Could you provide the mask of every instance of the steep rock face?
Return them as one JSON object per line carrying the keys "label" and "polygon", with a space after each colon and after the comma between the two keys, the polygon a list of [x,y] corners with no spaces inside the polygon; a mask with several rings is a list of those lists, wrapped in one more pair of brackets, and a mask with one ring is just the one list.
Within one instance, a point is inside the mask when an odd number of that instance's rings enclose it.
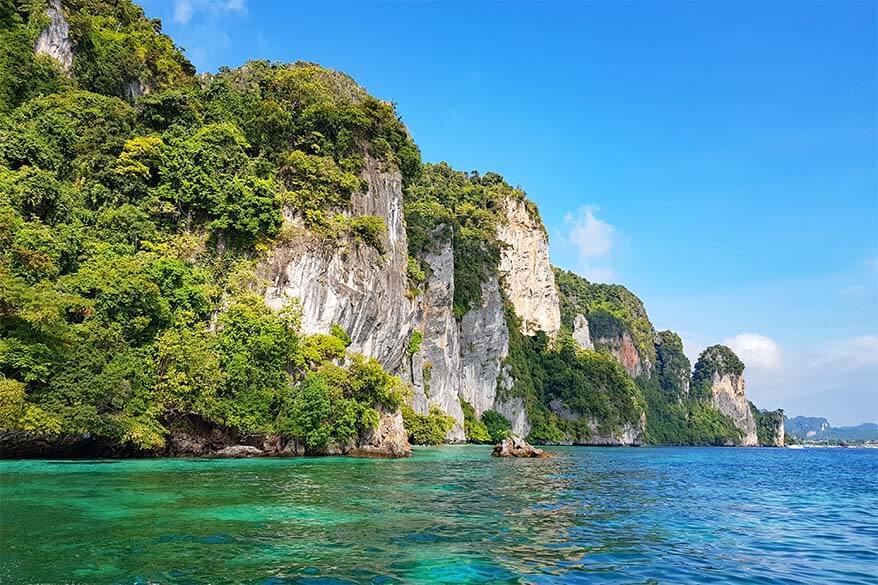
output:
{"label": "steep rock face", "polygon": [[402,209],[402,192],[401,177],[398,171],[384,169],[378,161],[368,156],[363,176],[368,186],[365,192],[353,194],[349,215],[373,215],[383,218],[387,228],[383,238],[384,253],[364,244],[349,239],[339,242],[326,242],[303,228],[299,218],[290,211],[285,211],[285,220],[297,227],[296,234],[274,248],[258,271],[268,283],[265,293],[265,302],[276,310],[298,301],[302,310],[302,329],[304,333],[328,332],[333,322],[343,326],[352,339],[351,351],[374,357],[390,372],[399,372],[402,365],[406,346],[413,327],[413,307],[406,295],[407,283],[407,245]]}
{"label": "steep rock face", "polygon": [[405,430],[401,412],[381,412],[378,427],[369,433],[360,437],[356,444],[343,454],[358,457],[391,458],[408,457],[411,453],[411,447]]}
{"label": "steep rock face", "polygon": [[746,446],[757,446],[758,442],[755,421],[745,394],[745,383],[743,375],[714,372],[711,389],[711,402],[719,411],[729,417],[742,432],[742,438],[741,445]]}
{"label": "steep rock face", "polygon": [[679,335],[671,331],[661,331],[656,334],[655,342],[656,352],[656,370],[658,381],[664,393],[665,399],[680,404],[685,400],[689,398],[691,382],[691,364],[684,352],[682,341]]}
{"label": "steep rock face", "polygon": [[60,0],[50,0],[46,13],[49,19],[49,24],[40,34],[36,40],[34,49],[37,54],[44,54],[56,60],[60,65],[63,71],[69,75],[73,61],[73,53],[69,35],[69,29]]}
{"label": "steep rock face", "polygon": [[574,338],[583,349],[593,349],[610,352],[634,379],[640,376],[651,377],[655,360],[654,339],[656,334],[640,299],[626,288],[620,285],[593,283],[574,273],[556,268],[555,272],[562,324],[572,332]]}
{"label": "steep rock face", "polygon": [[774,439],[771,446],[779,447],[783,447],[785,444],[785,428],[783,414],[775,421],[774,435]]}
{"label": "steep rock face", "polygon": [[[586,421],[589,431],[588,437],[576,437],[566,436],[565,444],[596,446],[642,446],[646,424],[646,414],[642,413],[637,421],[623,423],[620,427],[612,429],[606,429],[599,420],[588,416]],[[565,420],[572,421],[578,421],[582,419],[582,415],[565,407],[561,400],[556,399],[550,402],[549,407],[556,415]]]}
{"label": "steep rock face", "polygon": [[636,346],[629,333],[625,331],[618,337],[601,337],[595,338],[594,343],[598,348],[608,350],[624,368],[629,375],[634,378],[651,371],[651,365],[647,360],[643,359],[638,351]]}
{"label": "steep rock face", "polygon": [[591,433],[587,441],[587,445],[600,446],[642,446],[644,439],[644,435],[646,423],[646,415],[644,412],[636,423],[624,423],[620,428],[610,432],[603,431],[597,420],[589,420],[589,426]]}
{"label": "steep rock face", "polygon": [[497,390],[498,378],[501,372],[502,363],[508,354],[509,346],[509,337],[502,298],[498,281],[495,276],[481,284],[482,298],[482,306],[471,310],[464,315],[460,323],[460,390],[463,398],[473,406],[477,416],[494,407]]}
{"label": "steep rock face", "polygon": [[511,422],[511,433],[517,436],[526,437],[531,431],[531,425],[528,419],[523,399],[520,397],[511,397],[506,399],[498,398],[495,403],[494,409],[501,414]]}
{"label": "steep rock face", "polygon": [[431,274],[426,283],[426,288],[420,302],[420,329],[423,333],[418,362],[411,370],[421,367],[420,383],[413,383],[413,409],[422,414],[427,414],[430,405],[435,404],[456,420],[446,439],[451,442],[464,442],[463,414],[459,399],[458,391],[460,384],[460,349],[458,325],[453,314],[454,280],[454,263],[452,241],[448,239],[434,247],[424,259],[429,266]]}
{"label": "steep rock face", "polygon": [[574,318],[574,327],[572,335],[573,339],[577,342],[582,349],[594,350],[594,345],[591,340],[589,326],[588,322],[585,316],[578,312]]}
{"label": "steep rock face", "polygon": [[504,202],[505,222],[501,222],[497,230],[498,239],[507,245],[501,252],[499,269],[505,292],[521,321],[522,334],[531,335],[542,329],[550,338],[556,338],[560,328],[560,314],[558,297],[553,269],[549,261],[548,240],[539,217],[533,217],[524,200],[508,197]]}

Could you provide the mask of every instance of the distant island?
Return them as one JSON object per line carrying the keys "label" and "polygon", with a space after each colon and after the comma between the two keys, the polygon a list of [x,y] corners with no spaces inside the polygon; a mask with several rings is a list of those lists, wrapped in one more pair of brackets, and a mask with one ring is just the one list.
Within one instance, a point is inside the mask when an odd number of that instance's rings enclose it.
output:
{"label": "distant island", "polygon": [[0,69],[0,448],[4,457],[257,454],[262,455],[341,454],[398,458],[410,453],[410,444],[496,442],[512,434],[540,444],[784,446],[784,412],[760,410],[745,397],[744,364],[727,346],[713,345],[691,365],[678,334],[654,329],[642,301],[622,285],[595,283],[550,265],[547,233],[534,202],[496,173],[461,172],[444,163],[425,163],[392,104],[370,96],[347,75],[309,63],[279,64],[253,60],[239,68],[199,74],[156,22],[127,0],[3,4]]}
{"label": "distant island", "polygon": [[878,423],[862,423],[856,426],[832,427],[826,418],[818,417],[797,416],[784,419],[787,436],[797,443],[836,444],[845,443],[852,444],[873,443],[878,444]]}

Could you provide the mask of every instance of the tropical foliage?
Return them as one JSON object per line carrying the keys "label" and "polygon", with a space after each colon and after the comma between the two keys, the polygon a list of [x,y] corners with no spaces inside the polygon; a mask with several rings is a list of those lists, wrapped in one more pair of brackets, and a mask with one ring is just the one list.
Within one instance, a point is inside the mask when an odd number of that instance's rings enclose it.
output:
{"label": "tropical foliage", "polygon": [[402,413],[405,427],[411,443],[421,445],[438,445],[444,442],[448,432],[454,427],[454,418],[446,414],[437,405],[431,405],[427,414],[416,413],[409,405],[402,405]]}
{"label": "tropical foliage", "polygon": [[620,339],[624,333],[628,333],[633,340],[641,357],[651,363],[655,363],[655,331],[640,299],[623,286],[597,283],[591,283],[582,277],[571,272],[556,268],[554,272],[559,293],[562,323],[567,329],[572,330],[575,314],[581,314],[587,318],[592,339],[597,349],[609,349],[605,340]]}
{"label": "tropical foliage", "polygon": [[483,175],[476,172],[467,173],[454,170],[446,163],[425,165],[419,177],[407,187],[405,206],[409,251],[412,256],[421,259],[440,242],[452,241],[454,254],[454,313],[459,318],[468,311],[481,305],[482,296],[481,285],[490,276],[495,274],[499,262],[501,245],[497,238],[497,227],[505,218],[502,211],[506,198],[525,201],[534,216],[539,218],[535,208],[527,199],[523,191],[512,187],[498,174],[489,172]]}
{"label": "tropical foliage", "polygon": [[305,62],[286,66],[259,62],[197,78],[191,65],[141,9],[128,1],[72,0],[63,2],[75,56],[70,77],[51,58],[33,54],[34,40],[48,22],[45,1],[0,2],[0,428],[95,435],[146,448],[162,446],[171,422],[190,416],[245,433],[281,433],[300,439],[310,451],[345,442],[378,423],[378,409],[396,409],[403,389],[372,360],[345,354],[351,338],[338,326],[328,335],[302,336],[295,312],[270,311],[259,295],[253,267],[282,229],[284,205],[315,230],[382,250],[387,226],[377,216],[342,216],[369,165],[399,167],[407,184],[419,175],[420,157],[391,105],[369,96],[348,77]]}
{"label": "tropical foliage", "polygon": [[509,306],[507,311],[510,339],[509,355],[506,361],[515,382],[511,390],[500,392],[503,398],[520,397],[524,402],[532,428],[529,438],[537,442],[585,441],[592,435],[592,424],[598,424],[598,433],[609,433],[619,430],[625,425],[637,423],[644,410],[644,404],[639,388],[612,355],[606,353],[580,349],[572,338],[563,335],[553,346],[542,331],[532,337],[521,335],[514,310]]}

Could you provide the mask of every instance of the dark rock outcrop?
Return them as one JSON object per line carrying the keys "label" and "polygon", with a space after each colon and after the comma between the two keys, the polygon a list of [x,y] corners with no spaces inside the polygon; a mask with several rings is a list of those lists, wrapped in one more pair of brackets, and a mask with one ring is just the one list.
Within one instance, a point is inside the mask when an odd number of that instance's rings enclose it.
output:
{"label": "dark rock outcrop", "polygon": [[548,454],[541,449],[534,447],[519,437],[509,437],[498,444],[493,448],[492,456],[497,457],[539,458],[548,457]]}

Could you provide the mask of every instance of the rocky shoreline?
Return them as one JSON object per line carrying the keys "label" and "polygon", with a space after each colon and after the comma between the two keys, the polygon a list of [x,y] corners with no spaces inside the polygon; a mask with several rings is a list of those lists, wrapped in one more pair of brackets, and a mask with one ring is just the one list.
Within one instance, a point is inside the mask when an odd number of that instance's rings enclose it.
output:
{"label": "rocky shoreline", "polygon": [[397,458],[410,456],[411,450],[399,414],[384,413],[377,429],[345,445],[330,445],[320,451],[307,451],[303,443],[283,436],[263,434],[242,434],[196,417],[183,417],[169,424],[169,431],[164,446],[150,449],[140,449],[112,439],[86,434],[67,434],[61,435],[23,431],[0,432],[0,459],[83,459],[116,458],[195,457],[289,457],[310,455],[367,457],[374,458]]}

